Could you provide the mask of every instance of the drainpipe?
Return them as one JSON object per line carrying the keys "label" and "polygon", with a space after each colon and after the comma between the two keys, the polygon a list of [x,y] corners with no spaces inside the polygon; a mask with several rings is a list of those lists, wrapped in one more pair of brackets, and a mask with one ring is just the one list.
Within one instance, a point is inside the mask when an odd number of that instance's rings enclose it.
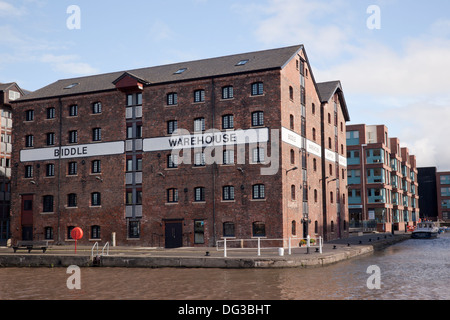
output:
{"label": "drainpipe", "polygon": [[327,213],[327,181],[325,157],[325,126],[324,122],[325,120],[324,115],[325,111],[324,110],[325,104],[321,102],[321,108],[320,112],[321,116],[321,145],[322,157],[321,161],[322,169],[322,196],[323,218],[323,234],[324,242],[328,240],[327,234],[328,236]]}
{"label": "drainpipe", "polygon": [[[213,196],[212,194],[213,200],[213,210],[212,214],[213,222],[213,244],[215,245],[217,239],[216,220],[215,216],[216,214],[216,197],[215,199],[216,193],[216,177],[217,165],[215,162],[212,166],[212,184]],[[211,91],[212,89],[211,97],[212,119],[212,124],[214,127],[216,118],[215,113],[215,83],[214,78],[212,78],[211,83]]]}
{"label": "drainpipe", "polygon": [[61,228],[60,224],[61,216],[60,205],[61,201],[60,197],[61,179],[61,159],[62,137],[62,114],[63,108],[62,101],[61,97],[58,98],[59,106],[59,115],[58,113],[59,119],[59,148],[60,152],[59,153],[58,166],[58,170],[57,197],[57,244],[60,245],[61,243],[61,232],[60,228]]}

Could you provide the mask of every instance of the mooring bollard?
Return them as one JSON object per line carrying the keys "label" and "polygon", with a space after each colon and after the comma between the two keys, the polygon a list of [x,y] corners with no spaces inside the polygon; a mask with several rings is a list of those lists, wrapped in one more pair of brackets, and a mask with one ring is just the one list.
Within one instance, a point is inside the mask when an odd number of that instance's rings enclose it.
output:
{"label": "mooring bollard", "polygon": [[310,252],[310,237],[308,234],[307,239],[307,254],[311,253]]}

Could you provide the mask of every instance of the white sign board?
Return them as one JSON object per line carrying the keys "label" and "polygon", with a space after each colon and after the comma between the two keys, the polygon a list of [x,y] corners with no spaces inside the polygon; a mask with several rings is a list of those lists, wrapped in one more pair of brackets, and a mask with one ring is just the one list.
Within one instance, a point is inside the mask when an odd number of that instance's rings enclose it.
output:
{"label": "white sign board", "polygon": [[212,132],[207,132],[202,134],[186,135],[173,135],[168,137],[164,137],[144,139],[143,146],[143,152],[149,152],[186,149],[227,146],[232,145],[250,144],[265,143],[269,141],[269,128],[263,128],[261,129],[240,130],[234,131],[226,131],[222,132],[218,131]]}
{"label": "white sign board", "polygon": [[298,134],[294,132],[283,127],[282,130],[282,141],[289,144],[301,149],[303,148],[303,144],[302,142],[304,139]]}
{"label": "white sign board", "polygon": [[51,160],[66,159],[90,157],[105,156],[110,155],[123,154],[125,151],[125,144],[122,140],[118,142],[103,143],[82,145],[66,146],[63,147],[21,150],[20,155],[21,162],[47,161]]}

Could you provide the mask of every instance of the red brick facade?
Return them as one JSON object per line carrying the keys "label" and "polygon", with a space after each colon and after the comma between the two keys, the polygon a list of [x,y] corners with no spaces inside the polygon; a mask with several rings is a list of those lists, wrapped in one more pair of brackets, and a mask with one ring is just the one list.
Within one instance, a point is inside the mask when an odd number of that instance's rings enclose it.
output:
{"label": "red brick facade", "polygon": [[[287,239],[294,236],[293,246],[305,235],[322,236],[328,240],[348,236],[348,227],[345,122],[349,120],[341,89],[335,90],[326,101],[319,90],[303,48],[299,47],[281,67],[159,83],[148,82],[130,72],[114,80],[114,88],[100,92],[83,92],[71,95],[19,101],[14,107],[14,136],[13,203],[12,210],[13,238],[49,239],[59,243],[71,242],[69,235],[70,227],[80,227],[86,232],[82,243],[110,242],[114,233],[118,245],[132,245],[161,247],[182,246],[213,246],[225,236],[238,239],[249,239],[261,236],[270,239]],[[265,152],[264,164],[253,163],[255,145],[241,144],[232,146],[234,160],[227,164],[217,163],[197,166],[195,162],[169,167],[170,150],[145,151],[145,144],[159,138],[173,136],[168,130],[176,121],[176,127],[194,133],[194,120],[203,118],[205,131],[216,129],[223,133],[268,128],[269,138],[267,145],[259,145]],[[23,162],[24,156],[37,155],[38,150],[61,147],[74,147],[74,153],[87,151],[86,155]],[[89,156],[94,143],[100,151],[109,142],[123,142],[125,151],[112,155]],[[263,112],[263,123],[253,123],[254,112]],[[35,115],[34,121],[25,121],[24,113],[32,109]],[[224,116],[232,115],[233,126],[224,127]],[[77,142],[69,143],[70,131],[77,131]],[[232,97],[222,95],[226,87],[233,87]],[[101,172],[92,172],[97,160],[101,162]],[[261,173],[272,165],[276,169],[271,175]],[[102,128],[100,141],[93,141],[98,128]],[[255,83],[261,83],[261,92],[253,92]],[[55,108],[54,118],[49,119],[48,108]],[[49,146],[48,133],[54,133],[55,140]],[[33,145],[26,148],[28,136],[33,136]],[[54,165],[54,175],[48,176],[48,166]],[[77,105],[77,115],[71,115],[70,107]],[[97,102],[101,102],[101,112],[94,111]],[[73,79],[73,83],[88,81],[93,79]],[[195,150],[190,150],[192,161],[196,159]],[[246,163],[238,162],[243,155]],[[286,140],[286,135],[297,141]],[[319,151],[311,151],[316,145]],[[214,154],[217,160],[223,156]]]}

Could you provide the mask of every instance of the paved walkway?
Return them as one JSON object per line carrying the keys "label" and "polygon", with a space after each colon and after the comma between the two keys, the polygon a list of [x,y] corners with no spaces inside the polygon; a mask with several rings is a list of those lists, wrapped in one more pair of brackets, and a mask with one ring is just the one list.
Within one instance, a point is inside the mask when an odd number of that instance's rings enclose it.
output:
{"label": "paved walkway", "polygon": [[[215,248],[195,248],[191,247],[172,249],[134,247],[110,247],[107,255],[105,250],[102,255],[102,247],[92,251],[92,247],[78,246],[76,255],[74,246],[52,246],[44,255],[41,250],[30,253],[26,251],[18,251],[15,255],[12,248],[0,247],[0,266],[66,266],[70,265],[91,266],[97,262],[97,266],[110,267],[194,267],[217,268],[234,268],[303,267],[322,266],[363,255],[371,253],[375,250],[409,238],[410,234],[400,233],[395,234],[367,234],[329,242],[324,244],[322,255],[317,247],[311,247],[308,254],[306,247],[291,249],[291,254],[285,248],[284,255],[280,256],[278,248],[262,249],[259,257],[257,249],[229,249],[225,258],[223,249],[219,251]],[[92,260],[92,253],[94,257],[101,256],[96,262]]]}

